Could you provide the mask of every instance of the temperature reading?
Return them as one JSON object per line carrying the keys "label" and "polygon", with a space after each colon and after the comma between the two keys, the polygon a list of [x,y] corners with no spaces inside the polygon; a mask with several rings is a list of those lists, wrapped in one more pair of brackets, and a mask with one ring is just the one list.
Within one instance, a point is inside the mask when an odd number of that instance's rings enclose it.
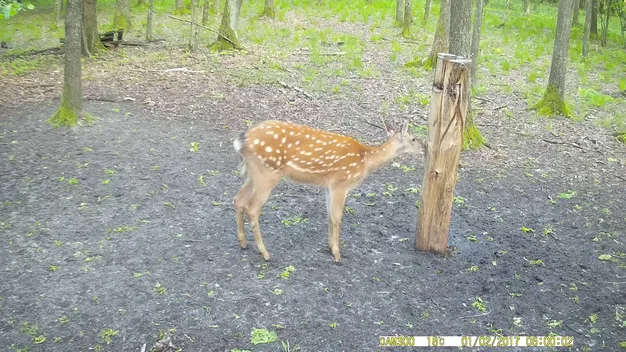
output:
{"label": "temperature reading", "polygon": [[444,341],[445,342],[443,337],[435,336],[428,336],[428,345],[431,346],[443,346],[445,345]]}

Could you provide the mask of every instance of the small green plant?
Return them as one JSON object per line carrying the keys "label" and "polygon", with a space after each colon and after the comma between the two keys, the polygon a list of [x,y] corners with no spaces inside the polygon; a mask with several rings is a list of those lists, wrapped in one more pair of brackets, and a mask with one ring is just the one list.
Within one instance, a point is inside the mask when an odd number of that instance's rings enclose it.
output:
{"label": "small green plant", "polygon": [[533,259],[528,261],[530,265],[544,265],[544,262],[540,259]]}
{"label": "small green plant", "polygon": [[329,325],[330,328],[334,329],[337,325],[337,323],[335,322],[330,322]]}
{"label": "small green plant", "polygon": [[472,304],[472,306],[481,312],[486,312],[487,309],[486,308],[483,302],[482,298],[477,296]]}
{"label": "small green plant", "polygon": [[468,269],[465,269],[469,272],[477,272],[479,271],[479,267],[475,265],[470,266]]}
{"label": "small green plant", "polygon": [[522,232],[527,233],[532,233],[535,231],[531,228],[523,227],[521,229]]}
{"label": "small green plant", "polygon": [[112,342],[112,338],[118,334],[118,332],[119,331],[108,328],[109,329],[105,329],[100,332],[100,337],[104,343],[109,344]]}
{"label": "small green plant", "polygon": [[191,144],[190,142],[190,147],[189,151],[193,152],[197,152],[199,149],[199,143],[197,142],[192,142]]}
{"label": "small green plant", "polygon": [[295,271],[295,267],[291,266],[287,267],[286,267],[284,271],[277,275],[277,278],[281,278],[285,279],[289,277],[291,273]]}
{"label": "small green plant", "polygon": [[300,215],[292,217],[291,218],[283,219],[282,222],[285,227],[290,227],[297,224],[302,223],[307,223],[308,221],[308,219]]}
{"label": "small green plant", "polygon": [[564,199],[569,199],[573,198],[576,194],[576,191],[571,191],[569,189],[567,193],[560,193],[558,196],[559,198]]}
{"label": "small green plant", "polygon": [[166,290],[158,281],[155,285],[154,290],[157,294],[162,295],[166,293]]}
{"label": "small green plant", "polygon": [[278,337],[275,331],[269,331],[266,329],[260,329],[254,328],[251,333],[251,338],[250,340],[253,345],[264,344],[272,343],[278,340]]}

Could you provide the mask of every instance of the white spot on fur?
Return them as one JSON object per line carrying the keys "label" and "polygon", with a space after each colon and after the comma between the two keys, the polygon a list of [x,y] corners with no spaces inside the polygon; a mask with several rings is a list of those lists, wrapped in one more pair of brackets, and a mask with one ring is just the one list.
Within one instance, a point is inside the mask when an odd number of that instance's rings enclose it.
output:
{"label": "white spot on fur", "polygon": [[265,148],[266,152],[272,152],[272,148],[269,146],[268,146]]}

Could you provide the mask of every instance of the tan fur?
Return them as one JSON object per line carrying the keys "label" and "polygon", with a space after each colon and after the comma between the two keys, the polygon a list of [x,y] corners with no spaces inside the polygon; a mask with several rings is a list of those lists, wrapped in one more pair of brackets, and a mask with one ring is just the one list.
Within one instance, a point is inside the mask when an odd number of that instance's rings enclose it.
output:
{"label": "tan fur", "polygon": [[384,123],[389,139],[384,143],[377,146],[366,145],[349,136],[343,135],[306,126],[279,121],[269,120],[252,127],[235,141],[235,148],[242,157],[241,174],[247,173],[247,179],[235,199],[238,238],[242,249],[247,246],[242,214],[247,213],[260,254],[267,260],[271,257],[264,245],[258,224],[259,213],[270,194],[282,177],[292,182],[325,188],[327,192],[327,210],[329,218],[329,247],[336,263],[340,261],[339,244],[340,225],[347,193],[359,185],[370,174],[392,159],[404,153],[423,153],[425,146],[409,132],[406,121],[398,132],[390,124]]}

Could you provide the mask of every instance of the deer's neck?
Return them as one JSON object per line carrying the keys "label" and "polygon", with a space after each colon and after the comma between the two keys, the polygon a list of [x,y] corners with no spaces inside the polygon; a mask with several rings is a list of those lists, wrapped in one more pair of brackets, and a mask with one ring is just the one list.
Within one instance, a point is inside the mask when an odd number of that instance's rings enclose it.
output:
{"label": "deer's neck", "polygon": [[380,145],[376,146],[367,146],[364,161],[368,173],[375,171],[380,168],[385,164],[397,156],[397,147],[393,140],[391,139]]}

